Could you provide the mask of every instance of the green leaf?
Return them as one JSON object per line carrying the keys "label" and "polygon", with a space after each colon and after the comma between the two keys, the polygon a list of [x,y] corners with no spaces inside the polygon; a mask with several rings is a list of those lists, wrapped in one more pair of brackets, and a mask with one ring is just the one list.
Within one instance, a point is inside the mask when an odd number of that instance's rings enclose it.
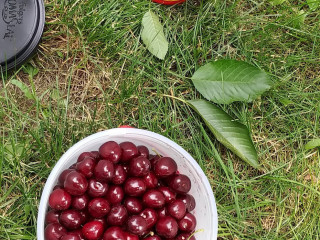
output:
{"label": "green leaf", "polygon": [[26,84],[18,80],[14,79],[10,81],[12,82],[11,83],[20,89],[28,99],[35,100],[35,98],[33,94]]}
{"label": "green leaf", "polygon": [[271,81],[265,72],[245,62],[234,60],[220,60],[213,62],[211,62],[199,68],[192,77],[192,80],[197,90],[207,99],[217,103],[226,104],[236,101],[241,101],[250,102],[256,98],[271,87]]}
{"label": "green leaf", "polygon": [[307,0],[307,3],[311,11],[315,11],[320,5],[320,0]]}
{"label": "green leaf", "polygon": [[168,50],[168,42],[165,36],[163,31],[163,27],[160,22],[158,16],[155,15],[152,11],[148,11],[144,16],[142,20],[142,24],[143,28],[142,30],[141,37],[146,46],[151,53],[160,59],[164,59]]}
{"label": "green leaf", "polygon": [[222,110],[216,106],[207,101],[203,100],[193,100],[188,102],[195,111],[200,114],[206,124],[218,140],[224,145],[232,151],[243,160],[250,164],[252,166],[256,168],[259,166],[257,153],[252,141],[247,127],[242,124],[238,122],[233,120],[229,115]]}
{"label": "green leaf", "polygon": [[308,150],[318,147],[320,147],[320,139],[315,139],[310,141],[305,145],[305,149]]}

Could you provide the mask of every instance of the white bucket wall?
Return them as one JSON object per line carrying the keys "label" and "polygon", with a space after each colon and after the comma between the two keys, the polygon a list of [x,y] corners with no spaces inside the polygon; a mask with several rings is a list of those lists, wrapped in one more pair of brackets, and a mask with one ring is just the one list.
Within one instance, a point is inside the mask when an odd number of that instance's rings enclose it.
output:
{"label": "white bucket wall", "polygon": [[203,230],[195,234],[196,240],[213,240],[217,239],[218,223],[218,219],[216,205],[213,193],[210,185],[206,176],[196,161],[182,148],[174,142],[163,136],[149,131],[132,128],[117,128],[104,131],[91,135],[80,141],[73,146],[62,156],[53,169],[48,178],[42,193],[38,214],[37,225],[37,240],[44,240],[44,225],[45,217],[48,207],[48,200],[53,188],[57,183],[57,180],[61,172],[77,161],[78,156],[83,152],[97,150],[104,142],[112,140],[118,142],[130,141],[138,145],[144,145],[148,147],[150,152],[154,154],[153,149],[163,156],[170,156],[177,162],[180,173],[185,174],[191,179],[192,185],[190,192],[195,198],[196,202],[196,207],[192,213],[196,216],[197,222],[196,230]]}

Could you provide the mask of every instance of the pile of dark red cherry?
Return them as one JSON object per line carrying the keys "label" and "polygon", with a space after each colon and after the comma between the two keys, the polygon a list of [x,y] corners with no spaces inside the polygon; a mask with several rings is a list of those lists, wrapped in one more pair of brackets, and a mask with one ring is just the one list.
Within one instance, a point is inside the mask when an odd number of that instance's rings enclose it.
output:
{"label": "pile of dark red cherry", "polygon": [[46,215],[45,240],[100,240],[196,240],[193,235],[196,225],[196,218],[191,212],[195,207],[195,198],[188,193],[191,187],[191,180],[185,175],[179,174],[176,162],[171,158],[151,155],[145,146],[137,146],[131,142],[123,142],[119,144],[113,141],[109,141],[100,146],[99,151],[84,152],[79,156],[77,162],[62,172],[54,189],[49,198],[49,204],[50,208]]}

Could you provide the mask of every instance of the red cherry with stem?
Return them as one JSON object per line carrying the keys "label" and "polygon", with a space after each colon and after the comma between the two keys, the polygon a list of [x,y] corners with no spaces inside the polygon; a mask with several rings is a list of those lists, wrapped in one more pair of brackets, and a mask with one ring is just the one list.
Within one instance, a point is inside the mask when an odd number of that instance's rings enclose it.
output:
{"label": "red cherry with stem", "polygon": [[156,231],[159,236],[166,238],[173,238],[177,235],[178,231],[178,224],[176,220],[172,217],[170,216],[166,216],[161,218],[160,218],[156,224]]}
{"label": "red cherry with stem", "polygon": [[158,184],[158,180],[154,173],[150,171],[151,172],[148,172],[144,177],[143,175],[143,180],[145,183],[147,188],[151,189],[152,188],[156,188]]}
{"label": "red cherry with stem", "polygon": [[94,197],[102,197],[106,195],[109,187],[107,183],[103,182],[99,182],[97,179],[91,178],[89,181],[88,189],[87,192],[89,196]]}
{"label": "red cherry with stem", "polygon": [[186,206],[182,200],[173,200],[167,207],[168,213],[173,217],[178,220],[184,217],[186,213]]}
{"label": "red cherry with stem", "polygon": [[149,151],[147,147],[145,146],[141,145],[137,147],[139,154],[139,155],[144,157],[149,158]]}
{"label": "red cherry with stem", "polygon": [[141,156],[134,158],[130,161],[129,166],[129,171],[130,175],[137,177],[141,177],[144,176],[149,173],[150,169],[151,169],[151,165],[150,161],[146,158],[142,156]]}
{"label": "red cherry with stem", "polygon": [[100,160],[97,164],[94,169],[94,175],[97,180],[103,182],[107,182],[111,181],[114,175],[114,165],[111,161],[107,160]]}
{"label": "red cherry with stem", "polygon": [[52,209],[53,210],[48,211],[45,218],[45,223],[46,225],[52,223],[59,223],[59,220],[60,212]]}
{"label": "red cherry with stem", "polygon": [[117,205],[117,206],[112,207],[108,215],[107,216],[107,220],[108,224],[115,226],[121,226],[124,224],[128,217],[128,213],[126,208],[125,207],[121,205]]}
{"label": "red cherry with stem", "polygon": [[158,219],[158,216],[157,211],[151,208],[145,208],[139,215],[145,219],[147,224],[147,229],[149,229],[153,227],[156,223]]}
{"label": "red cherry with stem", "polygon": [[124,190],[127,195],[132,196],[139,196],[143,194],[146,190],[146,185],[144,181],[140,178],[132,177],[133,178],[128,178],[124,184]]}
{"label": "red cherry with stem", "polygon": [[195,228],[197,223],[196,219],[194,215],[190,213],[187,213],[179,222],[179,229],[182,231],[186,232],[190,232],[194,231]]}
{"label": "red cherry with stem", "polygon": [[171,187],[175,192],[179,193],[184,194],[190,191],[191,187],[191,181],[189,177],[185,175],[181,174],[177,174],[173,176],[168,178],[167,180],[169,187]]}
{"label": "red cherry with stem", "polygon": [[85,209],[88,205],[89,201],[89,198],[87,194],[85,194],[78,196],[74,196],[72,199],[72,201],[71,205],[74,209],[81,210]]}
{"label": "red cherry with stem", "polygon": [[176,173],[177,169],[177,165],[175,161],[172,158],[168,157],[161,157],[155,162],[153,168],[156,176],[162,178],[164,178],[172,175]]}
{"label": "red cherry with stem", "polygon": [[94,198],[89,202],[88,209],[89,214],[93,217],[97,218],[101,218],[108,214],[110,210],[110,205],[108,201],[106,199],[102,198]]}
{"label": "red cherry with stem", "polygon": [[66,235],[67,232],[65,228],[61,225],[57,223],[52,223],[47,225],[44,231],[44,235],[46,240],[57,240],[61,238],[62,236]]}
{"label": "red cherry with stem", "polygon": [[96,162],[96,160],[94,158],[90,157],[86,157],[86,158],[76,164],[76,170],[84,175],[85,177],[90,178],[93,176],[93,172]]}
{"label": "red cherry with stem", "polygon": [[165,186],[162,186],[157,189],[161,192],[162,192],[162,193],[165,197],[165,199],[166,203],[170,203],[172,201],[176,199],[176,193],[174,192],[169,188]]}
{"label": "red cherry with stem", "polygon": [[100,156],[104,159],[109,160],[114,163],[115,163],[119,162],[122,154],[122,151],[120,147],[116,142],[112,141],[109,141],[100,146],[99,151]]}
{"label": "red cherry with stem", "polygon": [[77,210],[71,209],[67,209],[69,210],[65,210],[60,214],[59,221],[61,224],[62,225],[68,229],[73,230],[79,228],[82,222],[81,221],[81,215]]}
{"label": "red cherry with stem", "polygon": [[105,232],[103,236],[103,240],[126,240],[123,230],[119,227],[113,226],[109,228],[105,231]]}
{"label": "red cherry with stem", "polygon": [[140,213],[143,209],[143,205],[141,201],[137,198],[133,197],[127,197],[124,201],[124,205],[126,208],[129,214],[136,214]]}
{"label": "red cherry with stem", "polygon": [[135,234],[140,236],[141,235],[147,230],[147,225],[146,220],[142,217],[137,215],[133,215],[129,217],[127,223],[127,228],[130,233]]}
{"label": "red cherry with stem", "polygon": [[154,208],[160,208],[164,206],[165,202],[165,198],[161,191],[154,189],[150,189],[152,190],[148,190],[143,196],[143,202],[147,207]]}
{"label": "red cherry with stem", "polygon": [[104,231],[104,227],[102,223],[98,221],[92,221],[85,224],[82,229],[82,233],[85,238],[85,239],[90,240],[99,240],[102,235]]}
{"label": "red cherry with stem", "polygon": [[136,146],[136,145],[131,142],[123,142],[119,144],[122,150],[122,154],[121,159],[122,162],[127,162],[131,160],[133,158],[137,156],[138,156],[138,150]]}
{"label": "red cherry with stem", "polygon": [[52,209],[59,210],[65,210],[69,208],[71,204],[71,200],[72,200],[71,196],[66,190],[62,189],[56,189],[50,194],[49,199],[49,205]]}
{"label": "red cherry with stem", "polygon": [[121,203],[124,197],[124,193],[123,188],[117,185],[112,185],[114,186],[110,186],[106,196],[106,198],[109,202],[109,203],[113,205]]}
{"label": "red cherry with stem", "polygon": [[74,196],[78,196],[83,195],[86,191],[88,187],[88,182],[85,176],[82,174],[76,171],[72,171],[67,175],[65,180],[64,183],[64,187],[67,192]]}
{"label": "red cherry with stem", "polygon": [[120,185],[124,183],[127,177],[127,173],[122,165],[118,165],[115,167],[114,174],[114,175],[112,179],[112,183],[117,184],[115,185]]}

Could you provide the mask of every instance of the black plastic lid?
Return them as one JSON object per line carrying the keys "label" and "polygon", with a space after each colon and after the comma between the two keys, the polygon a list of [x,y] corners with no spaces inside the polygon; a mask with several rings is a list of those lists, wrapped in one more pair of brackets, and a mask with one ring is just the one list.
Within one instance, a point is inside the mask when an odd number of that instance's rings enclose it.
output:
{"label": "black plastic lid", "polygon": [[43,0],[0,0],[0,66],[8,70],[17,66],[23,63],[30,57],[37,47],[41,38],[43,31],[45,19],[45,10]]}

